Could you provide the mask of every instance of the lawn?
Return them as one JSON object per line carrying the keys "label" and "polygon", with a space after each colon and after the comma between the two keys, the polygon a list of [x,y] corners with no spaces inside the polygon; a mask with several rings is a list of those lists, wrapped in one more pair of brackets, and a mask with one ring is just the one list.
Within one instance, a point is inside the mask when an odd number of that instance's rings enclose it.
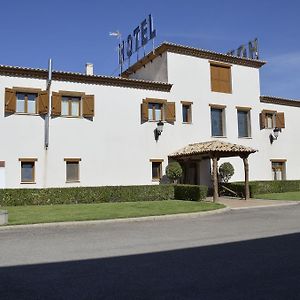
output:
{"label": "lawn", "polygon": [[207,211],[225,207],[223,205],[215,203],[172,200],[168,200],[166,201],[155,201],[133,202],[106,203],[96,204],[54,205],[32,206],[14,206],[4,207],[0,209],[8,210],[9,221],[9,225],[42,223],[70,221],[97,220],[149,216],[171,214],[185,213]]}
{"label": "lawn", "polygon": [[263,199],[280,200],[292,200],[296,201],[296,200],[300,201],[300,191],[295,191],[297,192],[291,192],[279,193],[261,194],[255,196],[255,198],[259,199]]}

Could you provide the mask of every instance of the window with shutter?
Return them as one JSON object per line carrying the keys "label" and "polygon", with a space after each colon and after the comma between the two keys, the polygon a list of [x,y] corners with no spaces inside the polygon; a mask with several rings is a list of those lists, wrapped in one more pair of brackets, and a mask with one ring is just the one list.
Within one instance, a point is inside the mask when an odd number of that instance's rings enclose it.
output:
{"label": "window with shutter", "polygon": [[232,93],[231,72],[231,67],[226,65],[216,64],[211,63],[210,65],[211,77],[211,90],[214,92],[228,93]]}
{"label": "window with shutter", "polygon": [[159,120],[166,121],[172,123],[176,122],[175,103],[173,102],[167,102],[167,100],[163,99],[149,98],[145,98],[147,99],[144,99],[141,105],[141,119],[142,123],[149,121],[161,121]]}

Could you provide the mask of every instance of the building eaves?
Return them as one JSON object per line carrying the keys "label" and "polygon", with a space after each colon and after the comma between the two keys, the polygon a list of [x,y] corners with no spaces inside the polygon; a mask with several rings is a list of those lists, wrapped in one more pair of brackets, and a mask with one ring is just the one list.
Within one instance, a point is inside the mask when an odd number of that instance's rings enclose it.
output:
{"label": "building eaves", "polygon": [[[123,87],[152,90],[167,92],[171,92],[172,84],[161,82],[141,80],[139,79],[129,79],[121,77],[116,77],[97,75],[88,75],[81,73],[58,71],[53,71],[52,76],[52,80],[74,82],[102,85],[110,86]],[[47,79],[48,75],[48,70],[44,69],[13,66],[0,65],[0,75],[19,77],[33,78],[40,79]]]}
{"label": "building eaves", "polygon": [[164,42],[156,48],[143,58],[131,66],[125,71],[122,74],[123,77],[127,77],[153,60],[164,52],[168,52],[197,57],[216,61],[221,62],[234,64],[246,66],[255,68],[259,68],[263,66],[266,62],[265,61],[239,57],[208,50],[186,46],[181,45],[167,42]]}
{"label": "building eaves", "polygon": [[282,105],[289,106],[300,107],[300,100],[295,99],[281,98],[282,97],[267,96],[263,95],[265,96],[260,96],[260,102],[264,103],[268,103]]}

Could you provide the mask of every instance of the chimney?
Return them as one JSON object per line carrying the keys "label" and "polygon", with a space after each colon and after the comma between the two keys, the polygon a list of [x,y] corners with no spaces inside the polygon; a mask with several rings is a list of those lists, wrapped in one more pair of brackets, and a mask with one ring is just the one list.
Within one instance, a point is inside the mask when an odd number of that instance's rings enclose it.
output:
{"label": "chimney", "polygon": [[86,63],[85,70],[86,75],[94,75],[93,68],[93,64],[91,63]]}

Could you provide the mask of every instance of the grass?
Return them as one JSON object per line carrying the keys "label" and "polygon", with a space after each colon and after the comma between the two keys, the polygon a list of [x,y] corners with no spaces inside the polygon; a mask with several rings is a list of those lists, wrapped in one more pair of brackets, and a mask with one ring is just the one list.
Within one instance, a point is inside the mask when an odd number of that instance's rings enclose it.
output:
{"label": "grass", "polygon": [[100,220],[121,218],[136,217],[159,215],[185,213],[207,211],[225,207],[223,205],[215,203],[172,200],[167,200],[165,201],[153,201],[133,202],[111,203],[91,204],[57,205],[29,206],[13,206],[3,207],[3,209],[8,210],[9,225],[42,223],[55,222],[72,221],[95,220]]}
{"label": "grass", "polygon": [[256,195],[255,198],[262,199],[280,200],[285,200],[298,201],[296,200],[300,201],[300,191],[295,191],[297,192],[290,192],[278,193],[262,194]]}

